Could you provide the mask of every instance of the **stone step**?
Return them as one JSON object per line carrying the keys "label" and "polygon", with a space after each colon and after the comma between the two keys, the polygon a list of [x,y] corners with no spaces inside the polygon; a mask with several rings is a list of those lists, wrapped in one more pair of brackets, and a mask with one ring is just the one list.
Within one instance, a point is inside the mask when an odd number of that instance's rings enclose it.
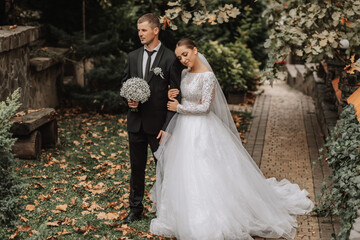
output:
{"label": "stone step", "polygon": [[49,56],[50,55],[54,57],[35,57],[30,59],[30,65],[32,69],[38,72],[42,71],[60,62],[59,58],[60,58],[65,55],[69,52],[69,49],[67,48],[44,47],[43,47],[42,50],[48,52]]}

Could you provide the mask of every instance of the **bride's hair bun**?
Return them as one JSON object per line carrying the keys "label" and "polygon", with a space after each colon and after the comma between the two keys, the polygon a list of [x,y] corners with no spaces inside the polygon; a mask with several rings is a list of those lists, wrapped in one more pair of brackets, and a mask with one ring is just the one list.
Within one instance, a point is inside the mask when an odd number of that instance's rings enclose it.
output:
{"label": "bride's hair bun", "polygon": [[196,47],[194,43],[191,39],[187,38],[182,38],[184,39],[179,40],[176,45],[176,47],[185,46],[190,49],[194,49]]}

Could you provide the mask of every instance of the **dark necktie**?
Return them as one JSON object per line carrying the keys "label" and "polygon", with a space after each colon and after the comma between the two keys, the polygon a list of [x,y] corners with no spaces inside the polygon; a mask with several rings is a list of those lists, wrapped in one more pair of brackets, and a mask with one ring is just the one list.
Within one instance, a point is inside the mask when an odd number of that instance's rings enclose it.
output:
{"label": "dark necktie", "polygon": [[156,50],[152,51],[149,51],[145,49],[145,51],[146,51],[148,55],[148,59],[147,59],[145,72],[144,77],[145,75],[144,79],[148,79],[147,78],[149,74],[150,69],[151,59],[152,54],[156,52]]}

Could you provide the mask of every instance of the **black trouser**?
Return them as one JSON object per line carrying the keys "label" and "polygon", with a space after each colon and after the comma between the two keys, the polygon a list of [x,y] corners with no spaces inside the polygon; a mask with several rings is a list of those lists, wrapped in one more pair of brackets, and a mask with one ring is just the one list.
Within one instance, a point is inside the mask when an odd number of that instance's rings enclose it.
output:
{"label": "black trouser", "polygon": [[130,210],[135,213],[141,213],[143,210],[143,206],[142,201],[144,196],[145,182],[145,171],[147,160],[148,145],[149,145],[153,153],[158,149],[160,140],[156,139],[157,135],[146,134],[141,127],[141,130],[137,133],[129,132],[130,159],[131,165],[130,191],[130,199],[129,197],[130,205]]}

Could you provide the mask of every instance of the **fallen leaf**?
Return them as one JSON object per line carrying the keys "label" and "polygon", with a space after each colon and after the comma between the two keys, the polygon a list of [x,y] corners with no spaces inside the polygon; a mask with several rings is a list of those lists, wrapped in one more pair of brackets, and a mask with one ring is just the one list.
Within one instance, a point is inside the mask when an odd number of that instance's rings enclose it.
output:
{"label": "fallen leaf", "polygon": [[65,170],[67,168],[68,164],[60,164],[60,168]]}
{"label": "fallen leaf", "polygon": [[107,220],[117,220],[119,217],[119,215],[114,212],[110,212],[108,213],[107,214]]}
{"label": "fallen leaf", "polygon": [[87,176],[85,175],[81,176],[79,176],[76,178],[80,181],[85,181],[87,178]]}
{"label": "fallen leaf", "polygon": [[26,206],[26,210],[31,211],[33,211],[35,209],[35,205],[31,204],[30,204]]}
{"label": "fallen leaf", "polygon": [[94,201],[93,201],[89,207],[88,206],[88,210],[90,210],[92,212],[96,210],[101,210],[105,209],[102,207]]}
{"label": "fallen leaf", "polygon": [[62,232],[58,232],[58,235],[61,236],[62,235],[66,235],[71,234],[71,232],[66,230],[65,228]]}
{"label": "fallen leaf", "polygon": [[26,218],[21,215],[19,215],[20,219],[20,221],[24,222],[28,222],[30,220]]}
{"label": "fallen leaf", "polygon": [[18,235],[19,231],[18,229],[17,229],[14,234],[12,234],[9,238],[9,239],[13,239]]}
{"label": "fallen leaf", "polygon": [[106,206],[112,208],[116,207],[117,203],[118,202],[108,202]]}
{"label": "fallen leaf", "polygon": [[63,221],[62,220],[61,225],[70,225],[71,223],[71,219],[67,217],[65,217]]}
{"label": "fallen leaf", "polygon": [[19,226],[17,227],[19,231],[28,231],[32,228],[31,227],[27,225],[25,226]]}
{"label": "fallen leaf", "polygon": [[62,211],[66,211],[67,209],[67,204],[63,204],[65,205],[60,205],[56,206],[56,210]]}
{"label": "fallen leaf", "polygon": [[75,226],[73,228],[76,232],[80,233],[84,233],[82,234],[85,235],[90,231],[92,230],[95,231],[97,230],[97,228],[93,226],[89,225],[85,226],[83,226],[79,228]]}
{"label": "fallen leaf", "polygon": [[90,212],[86,210],[81,212],[82,215],[86,215],[90,214]]}
{"label": "fallen leaf", "polygon": [[47,222],[46,225],[49,226],[54,227],[58,227],[61,222],[62,221],[56,221],[52,222]]}
{"label": "fallen leaf", "polygon": [[79,197],[75,197],[71,199],[70,203],[70,207],[75,206],[76,205],[76,201],[78,198]]}
{"label": "fallen leaf", "polygon": [[38,199],[42,201],[50,200],[51,198],[52,197],[48,194],[46,195],[42,194],[40,195],[39,195]]}
{"label": "fallen leaf", "polygon": [[101,212],[95,215],[98,219],[108,219],[106,217],[106,213],[105,212]]}

